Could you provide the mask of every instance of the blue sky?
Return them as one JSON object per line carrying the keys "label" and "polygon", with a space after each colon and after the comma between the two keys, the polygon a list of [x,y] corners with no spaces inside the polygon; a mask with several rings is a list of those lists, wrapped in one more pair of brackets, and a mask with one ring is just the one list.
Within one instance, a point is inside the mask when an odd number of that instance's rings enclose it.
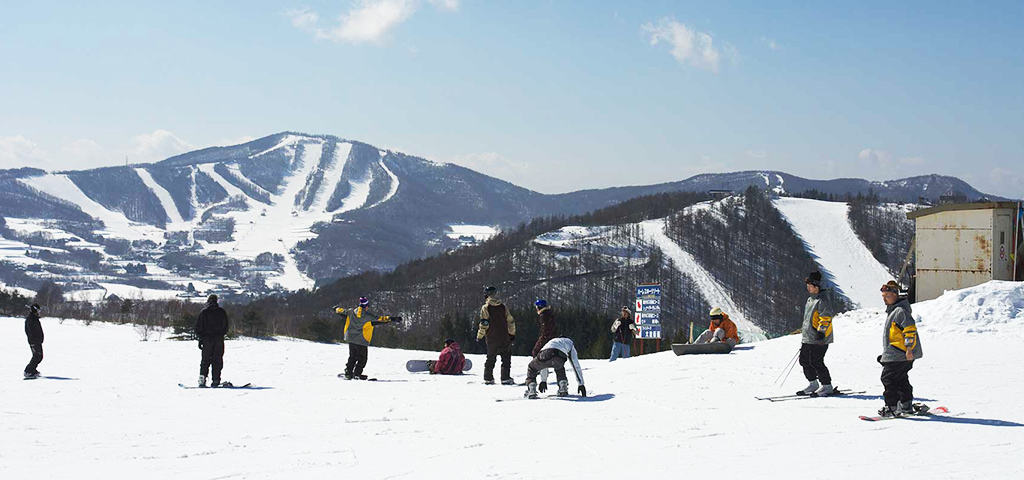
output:
{"label": "blue sky", "polygon": [[881,2],[821,6],[805,2],[611,2],[440,0],[358,0],[354,1],[140,2],[2,2],[0,12],[0,168],[29,165],[55,170],[152,161],[195,148],[234,143],[286,130],[339,135],[439,161],[458,163],[545,193],[678,180],[698,173],[774,168],[808,178],[859,177],[878,180],[930,173],[957,175],[987,192],[1018,198],[1024,195],[1024,7],[1020,2],[917,2],[899,6]]}

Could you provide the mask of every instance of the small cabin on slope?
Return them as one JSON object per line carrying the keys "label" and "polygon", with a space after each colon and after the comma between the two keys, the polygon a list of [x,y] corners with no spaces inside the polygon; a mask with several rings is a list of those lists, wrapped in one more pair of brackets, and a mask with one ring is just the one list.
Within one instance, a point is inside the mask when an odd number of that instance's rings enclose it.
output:
{"label": "small cabin on slope", "polygon": [[[991,280],[1013,280],[1022,278],[1022,271],[1019,252],[1021,246],[1020,235],[1020,204],[1012,202],[946,204],[910,212],[906,217],[915,221],[916,229],[915,249],[916,267],[916,302],[937,298],[945,291],[965,288],[981,284]],[[1014,267],[1015,259],[1017,264],[1016,273]]]}

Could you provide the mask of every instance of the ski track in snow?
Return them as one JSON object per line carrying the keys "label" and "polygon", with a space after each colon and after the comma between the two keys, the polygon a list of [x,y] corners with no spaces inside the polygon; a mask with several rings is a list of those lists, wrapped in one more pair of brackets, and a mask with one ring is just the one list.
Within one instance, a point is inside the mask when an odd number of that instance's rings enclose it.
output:
{"label": "ski track in snow", "polygon": [[177,208],[170,193],[160,185],[159,185],[148,171],[142,168],[135,168],[134,170],[146,186],[154,193],[161,203],[164,209],[170,223],[167,227],[168,232],[172,230],[176,227],[181,228],[186,223]]}
{"label": "ski track in snow", "polygon": [[[388,194],[381,200],[368,207],[373,208],[386,202],[392,198],[396,194],[399,187],[399,179],[386,165],[382,158],[379,163],[379,164],[390,177],[390,186]],[[382,157],[386,154],[382,151],[381,153]]]}
{"label": "ski track in snow", "polygon": [[372,169],[368,169],[366,178],[362,181],[356,182],[349,180],[350,192],[348,196],[342,201],[342,205],[335,213],[343,213],[361,208],[366,204],[370,193],[370,186],[373,180],[373,173]]}
{"label": "ski track in snow", "polygon": [[336,145],[333,166],[324,172],[323,179],[319,191],[315,193],[317,198],[312,204],[310,210],[314,212],[326,212],[326,206],[337,185],[341,180],[344,168],[347,163],[352,147],[351,143],[338,142]]}
{"label": "ski track in snow", "polygon": [[229,198],[232,197],[240,196],[248,200],[252,199],[246,193],[229,182],[214,169],[215,164],[203,164],[199,166],[199,170],[206,174],[225,190]]}
{"label": "ski track in snow", "polygon": [[762,340],[767,337],[760,328],[746,319],[745,315],[732,300],[724,287],[719,284],[694,258],[690,253],[686,251],[668,237],[664,232],[665,219],[658,219],[640,223],[644,237],[656,244],[675,264],[676,268],[694,281],[701,293],[711,306],[717,306],[725,310],[736,325],[743,342]]}
{"label": "ski track in snow", "polygon": [[[348,355],[347,347],[281,338],[277,341],[227,340],[223,379],[239,384],[249,382],[263,390],[184,390],[176,384],[194,385],[199,354],[193,342],[158,340],[159,334],[144,343],[133,326],[42,318],[47,352],[39,370],[57,379],[22,380],[18,368],[28,360],[22,318],[0,318],[0,363],[12,367],[1,377],[0,475],[5,479],[86,478],[136,479],[223,478],[268,479],[290,478],[431,479],[465,478],[556,479],[666,478],[680,469],[665,459],[682,459],[687,477],[783,480],[806,477],[851,480],[892,477],[894,467],[910,461],[915,479],[1023,479],[1024,413],[1013,400],[1024,394],[1022,383],[1007,380],[1007,370],[1024,362],[1024,349],[1016,348],[1024,334],[1024,323],[999,316],[994,333],[968,334],[960,315],[981,301],[994,312],[1007,312],[1024,303],[1024,284],[1005,284],[1005,301],[991,295],[993,283],[915,305],[926,317],[919,323],[924,356],[909,374],[918,402],[947,407],[958,416],[903,419],[879,423],[863,422],[856,417],[873,414],[882,404],[877,356],[884,314],[881,309],[856,310],[836,317],[844,329],[825,357],[838,387],[868,391],[860,395],[771,403],[753,397],[788,394],[806,385],[797,367],[782,387],[772,385],[800,345],[799,334],[756,343],[726,355],[674,356],[670,351],[619,360],[582,360],[589,399],[521,401],[524,387],[482,386],[483,355],[466,355],[475,365],[466,375],[448,376],[406,372],[407,359],[436,359],[439,353],[370,347],[366,373],[390,382],[358,382],[337,379]],[[538,440],[550,437],[554,427],[561,435],[553,450],[538,456]],[[512,377],[522,382],[529,357],[512,357]],[[794,451],[803,448],[825,463],[794,461]],[[609,452],[626,452],[630,461],[610,461]],[[723,457],[707,462],[710,451],[720,452]],[[574,376],[570,373],[570,392],[577,391]],[[981,308],[966,317],[983,318]],[[894,458],[894,447],[906,450]]]}
{"label": "ski track in snow", "polygon": [[255,154],[250,156],[249,158],[255,158],[266,154],[276,150],[287,146],[291,146],[298,142],[301,137],[293,135],[286,135],[279,143],[272,147],[268,149]]}
{"label": "ski track in snow", "polygon": [[123,213],[110,210],[87,196],[67,175],[59,174],[47,174],[41,176],[18,179],[23,184],[76,205],[85,213],[103,222],[105,228],[99,232],[133,241],[134,240],[149,239],[163,244],[163,230],[149,225],[136,223],[129,220]]}
{"label": "ski track in snow", "polygon": [[808,251],[823,272],[828,274],[837,288],[854,303],[863,307],[877,306],[881,303],[879,290],[880,286],[893,278],[891,273],[877,261],[852,229],[847,217],[848,205],[843,203],[794,198],[780,198],[772,201],[796,233],[807,245]]}

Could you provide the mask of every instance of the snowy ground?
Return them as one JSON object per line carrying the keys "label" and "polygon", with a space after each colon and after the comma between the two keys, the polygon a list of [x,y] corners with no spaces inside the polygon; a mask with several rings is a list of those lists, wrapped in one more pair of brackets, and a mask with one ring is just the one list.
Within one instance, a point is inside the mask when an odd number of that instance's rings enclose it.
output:
{"label": "snowy ground", "polygon": [[829,276],[836,288],[857,305],[866,306],[874,304],[878,298],[880,286],[893,279],[893,275],[877,261],[852,229],[847,216],[849,206],[845,203],[796,198],[779,198],[773,202],[797,234],[807,245],[808,252],[819,266],[822,272]]}
{"label": "snowy ground", "polygon": [[[598,360],[583,361],[590,396],[586,401],[524,400],[496,403],[494,399],[518,399],[523,388],[480,384],[483,359],[476,355],[470,376],[444,377],[405,373],[403,363],[409,358],[432,358],[437,354],[371,348],[367,372],[382,378],[378,383],[337,380],[347,355],[347,347],[294,341],[229,341],[227,347],[225,379],[256,383],[262,390],[183,390],[176,383],[195,381],[199,353],[193,342],[142,341],[131,327],[44,319],[46,358],[39,370],[64,379],[20,380],[28,354],[20,319],[0,319],[0,362],[8,373],[0,382],[0,478],[360,478],[514,478],[518,479],[649,478],[686,475],[691,478],[800,478],[858,479],[903,476],[925,479],[1011,479],[1024,477],[1024,413],[1015,402],[1024,392],[1015,372],[1024,359],[1024,285],[995,282],[918,305],[924,357],[910,374],[919,400],[935,406],[946,405],[956,415],[871,423],[856,418],[875,411],[881,405],[878,364],[882,318],[880,309],[859,310],[836,318],[836,341],[826,357],[837,385],[868,390],[863,395],[776,403],[755,400],[753,396],[788,393],[804,385],[798,369],[781,389],[771,385],[798,348],[798,336],[751,344],[728,355],[680,357],[665,352],[611,363]],[[527,359],[513,359],[513,374],[522,381]]]}

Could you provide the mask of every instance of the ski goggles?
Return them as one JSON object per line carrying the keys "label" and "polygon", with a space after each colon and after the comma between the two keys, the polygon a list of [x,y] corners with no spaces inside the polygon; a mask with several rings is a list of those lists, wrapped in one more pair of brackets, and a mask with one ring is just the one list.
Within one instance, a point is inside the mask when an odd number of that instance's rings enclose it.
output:
{"label": "ski goggles", "polygon": [[716,315],[710,316],[711,320],[717,321],[721,321],[724,317],[723,315],[719,314],[720,315]]}
{"label": "ski goggles", "polygon": [[886,284],[881,287],[880,292],[888,292],[898,294],[900,293],[899,288],[898,286],[892,286],[888,284]]}

